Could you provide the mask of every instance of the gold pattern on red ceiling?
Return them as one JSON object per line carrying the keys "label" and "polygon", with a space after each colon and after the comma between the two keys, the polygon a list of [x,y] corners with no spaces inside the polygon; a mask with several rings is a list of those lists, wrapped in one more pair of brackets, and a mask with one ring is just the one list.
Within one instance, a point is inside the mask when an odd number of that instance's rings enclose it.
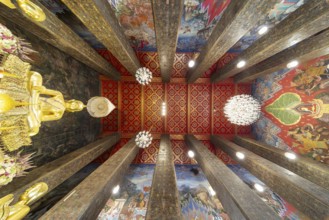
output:
{"label": "gold pattern on red ceiling", "polygon": [[[192,161],[186,157],[187,149],[182,139],[184,134],[190,132],[199,135],[200,138],[204,140],[205,145],[210,148],[209,134],[213,131],[214,134],[220,134],[231,138],[235,133],[246,135],[250,135],[250,127],[236,126],[229,123],[223,115],[223,107],[228,98],[236,94],[246,93],[250,95],[250,84],[244,84],[234,85],[233,80],[229,79],[217,84],[212,85],[208,83],[191,84],[179,83],[170,83],[166,85],[159,83],[151,83],[151,85],[142,87],[134,81],[118,82],[102,79],[102,95],[110,99],[118,108],[105,118],[102,119],[102,127],[104,133],[110,133],[118,131],[122,133],[123,137],[122,141],[112,150],[106,153],[98,162],[102,161],[115,152],[124,144],[123,140],[128,140],[137,132],[144,129],[151,130],[156,139],[163,133],[169,133],[173,135],[172,143],[176,164],[188,164]],[[155,159],[157,154],[158,140],[156,140],[148,149],[141,149],[134,163],[155,163]],[[217,149],[214,153],[226,163],[234,163],[227,155]],[[167,116],[163,118],[160,114],[162,101],[166,101],[167,105]]]}
{"label": "gold pattern on red ceiling", "polygon": [[[119,131],[122,133],[123,139],[111,150],[98,159],[98,162],[102,162],[119,149],[137,132],[141,130],[150,130],[156,139],[159,138],[161,133],[168,133],[172,135],[172,144],[176,164],[190,164],[194,162],[187,157],[187,147],[183,140],[183,135],[187,133],[192,133],[198,136],[210,150],[225,162],[230,164],[235,162],[220,150],[215,150],[209,140],[209,133],[220,134],[230,138],[235,134],[250,135],[250,127],[235,126],[229,123],[224,116],[223,111],[223,107],[228,98],[234,95],[243,93],[250,94],[251,90],[250,84],[244,84],[234,85],[233,80],[228,79],[218,84],[213,85],[205,81],[197,84],[186,84],[183,78],[188,70],[187,63],[193,55],[192,53],[184,54],[177,53],[175,57],[175,62],[173,70],[172,77],[182,79],[165,85],[159,82],[155,82],[143,87],[136,82],[131,77],[125,81],[117,82],[112,81],[102,78],[102,95],[110,99],[118,108],[107,117],[102,119],[102,128],[104,134]],[[134,163],[155,163],[158,150],[159,140],[154,140],[150,147],[146,149],[141,149],[139,153],[135,159]],[[139,52],[138,57],[142,65],[150,69],[155,76],[160,76],[157,53],[145,52]],[[132,76],[107,50],[98,52],[117,68],[121,72],[123,76]],[[221,67],[235,57],[235,55],[230,54],[221,59],[208,70],[203,76],[208,78],[217,67]],[[165,118],[161,116],[161,102],[167,102],[167,114]]]}
{"label": "gold pattern on red ceiling", "polygon": [[[151,144],[148,148],[144,149],[140,149],[139,152],[132,163],[135,164],[155,164],[159,149],[159,145],[160,141],[158,140],[153,140]],[[187,154],[188,149],[184,141],[180,140],[171,140],[172,147],[173,151],[174,161],[175,164],[196,164],[195,160],[188,157]],[[219,149],[216,149],[209,140],[205,140],[201,142],[213,153],[226,164],[236,164],[236,162],[229,157],[226,153]],[[130,140],[123,137],[120,142],[111,149],[107,151],[95,160],[94,162],[98,163],[102,163],[106,161],[110,157],[114,154]]]}
{"label": "gold pattern on red ceiling", "polygon": [[[148,68],[152,72],[154,77],[161,77],[160,71],[160,67],[158,59],[158,54],[155,52],[142,52],[138,51],[137,56],[142,66]],[[194,53],[176,53],[175,56],[173,69],[171,77],[176,78],[185,78],[188,70],[187,62],[194,56]],[[101,55],[109,62],[120,72],[122,76],[132,76],[123,66],[108,50],[104,49],[99,49],[98,52]],[[213,65],[203,74],[202,78],[210,78],[212,74],[217,68],[221,68],[235,58],[239,54],[233,53],[226,53],[223,57],[218,60],[218,62]]]}

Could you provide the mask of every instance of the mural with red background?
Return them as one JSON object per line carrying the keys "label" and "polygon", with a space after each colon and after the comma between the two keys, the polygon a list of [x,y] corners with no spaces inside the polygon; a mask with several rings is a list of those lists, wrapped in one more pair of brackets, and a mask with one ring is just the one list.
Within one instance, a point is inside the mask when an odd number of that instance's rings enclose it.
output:
{"label": "mural with red background", "polygon": [[252,127],[252,131],[256,138],[270,145],[286,150],[291,150],[299,154],[310,157],[317,161],[329,164],[329,124],[329,54],[301,64],[294,69],[284,69],[260,78],[255,81],[252,87],[252,93],[262,104],[262,116]]}

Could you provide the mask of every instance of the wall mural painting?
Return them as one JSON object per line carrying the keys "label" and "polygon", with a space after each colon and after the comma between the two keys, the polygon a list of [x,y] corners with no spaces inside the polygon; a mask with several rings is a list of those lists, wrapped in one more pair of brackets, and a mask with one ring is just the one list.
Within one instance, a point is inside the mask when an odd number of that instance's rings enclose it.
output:
{"label": "wall mural painting", "polygon": [[309,0],[283,0],[275,4],[275,5],[269,12],[265,18],[261,20],[259,20],[255,27],[252,29],[235,44],[229,51],[231,53],[240,53],[246,49],[258,39],[262,36],[258,34],[259,30],[266,25],[269,29],[273,28],[276,25],[283,20],[291,13],[308,1]]}
{"label": "wall mural painting", "polygon": [[312,158],[317,161],[329,164],[329,68],[329,54],[305,63],[290,71],[286,69],[257,79],[253,86],[253,95],[261,101],[263,113],[259,121],[253,127],[253,134],[259,139],[273,146],[279,147],[283,149],[290,149],[298,153]]}
{"label": "wall mural painting", "polygon": [[189,220],[192,219],[196,219],[211,220],[215,219],[220,220],[228,220],[230,219],[223,209],[222,205],[215,194],[214,196],[211,195],[212,189],[209,183],[201,169],[198,165],[176,165],[175,168],[178,188],[180,196],[181,208],[183,219]]}
{"label": "wall mural painting", "polygon": [[108,1],[115,12],[117,18],[123,29],[125,34],[130,41],[133,48],[138,51],[156,51],[156,44],[154,27],[151,0],[109,0]]}
{"label": "wall mural painting", "polygon": [[205,44],[217,22],[219,21],[222,14],[229,4],[231,0],[185,0],[184,2],[183,15],[181,21],[177,46],[177,52],[196,52],[200,51],[201,47]]}
{"label": "wall mural painting", "polygon": [[[229,168],[246,184],[269,206],[273,208],[275,211],[282,219],[291,220],[305,219],[305,216],[296,209],[296,208],[286,201],[276,193],[271,190],[261,181],[254,176],[248,171],[239,165],[228,165]],[[254,186],[256,183],[264,187],[264,192],[260,192],[255,189]]]}
{"label": "wall mural painting", "polygon": [[146,212],[153,175],[155,165],[150,165],[140,164],[138,165],[131,165],[128,170],[126,175],[120,186],[120,192],[116,195],[112,195],[99,215],[97,220],[108,220],[131,219],[137,219],[135,220],[145,219]]}

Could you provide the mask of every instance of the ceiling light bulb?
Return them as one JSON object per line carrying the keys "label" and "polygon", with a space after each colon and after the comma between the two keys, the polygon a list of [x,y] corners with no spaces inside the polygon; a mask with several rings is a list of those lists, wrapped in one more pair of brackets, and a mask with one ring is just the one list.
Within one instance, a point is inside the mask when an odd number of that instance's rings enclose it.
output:
{"label": "ceiling light bulb", "polygon": [[216,192],[211,188],[213,187],[209,187],[209,192],[211,196],[215,196],[216,194]]}
{"label": "ceiling light bulb", "polygon": [[299,62],[296,60],[294,60],[292,61],[287,64],[287,68],[293,68],[297,66],[298,66]]}
{"label": "ceiling light bulb", "polygon": [[241,68],[245,66],[246,65],[246,61],[242,60],[238,62],[237,67],[237,68]]}
{"label": "ceiling light bulb", "polygon": [[195,61],[194,60],[190,60],[188,63],[188,67],[190,68],[194,67],[195,63]]}
{"label": "ceiling light bulb", "polygon": [[292,160],[296,159],[296,154],[290,152],[285,152],[284,154],[286,158],[287,156],[287,158]]}
{"label": "ceiling light bulb", "polygon": [[240,152],[236,152],[236,156],[240,159],[242,160],[246,157],[245,156],[244,154]]}
{"label": "ceiling light bulb", "polygon": [[263,27],[259,29],[258,34],[261,35],[265,34],[268,30],[268,27],[267,26],[263,26]]}
{"label": "ceiling light bulb", "polygon": [[191,158],[194,158],[195,154],[193,151],[189,150],[188,152],[188,156]]}
{"label": "ceiling light bulb", "polygon": [[112,192],[113,194],[117,194],[119,191],[120,187],[121,186],[117,185],[113,188]]}
{"label": "ceiling light bulb", "polygon": [[264,187],[257,183],[255,183],[254,186],[255,189],[260,192],[264,192]]}

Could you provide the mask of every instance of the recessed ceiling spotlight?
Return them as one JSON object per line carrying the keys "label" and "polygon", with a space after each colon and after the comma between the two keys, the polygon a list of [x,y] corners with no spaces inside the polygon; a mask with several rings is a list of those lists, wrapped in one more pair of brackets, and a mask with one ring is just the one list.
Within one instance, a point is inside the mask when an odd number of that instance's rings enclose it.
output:
{"label": "recessed ceiling spotlight", "polygon": [[236,152],[236,154],[237,158],[242,160],[246,157],[245,156],[244,154],[240,152]]}
{"label": "recessed ceiling spotlight", "polygon": [[287,68],[293,68],[297,66],[298,66],[299,62],[296,60],[294,60],[292,61],[287,64]]}
{"label": "recessed ceiling spotlight", "polygon": [[284,154],[286,158],[287,156],[287,158],[292,160],[296,159],[296,154],[290,152],[285,152]]}
{"label": "recessed ceiling spotlight", "polygon": [[257,183],[255,183],[254,186],[255,189],[260,192],[264,192],[264,187]]}
{"label": "recessed ceiling spotlight", "polygon": [[238,62],[237,67],[237,68],[241,68],[245,66],[246,65],[246,61],[242,60]]}
{"label": "recessed ceiling spotlight", "polygon": [[117,185],[113,188],[112,192],[113,194],[117,194],[119,191],[120,187],[121,186]]}
{"label": "recessed ceiling spotlight", "polygon": [[188,67],[191,68],[195,66],[195,61],[194,60],[190,60],[188,63]]}
{"label": "recessed ceiling spotlight", "polygon": [[188,151],[188,155],[190,158],[194,158],[195,154],[192,150],[190,150]]}
{"label": "recessed ceiling spotlight", "polygon": [[216,193],[210,185],[209,190],[209,192],[211,196],[215,196],[216,194]]}
{"label": "recessed ceiling spotlight", "polygon": [[268,30],[268,27],[267,26],[263,26],[263,27],[259,29],[258,34],[261,35],[265,34]]}

